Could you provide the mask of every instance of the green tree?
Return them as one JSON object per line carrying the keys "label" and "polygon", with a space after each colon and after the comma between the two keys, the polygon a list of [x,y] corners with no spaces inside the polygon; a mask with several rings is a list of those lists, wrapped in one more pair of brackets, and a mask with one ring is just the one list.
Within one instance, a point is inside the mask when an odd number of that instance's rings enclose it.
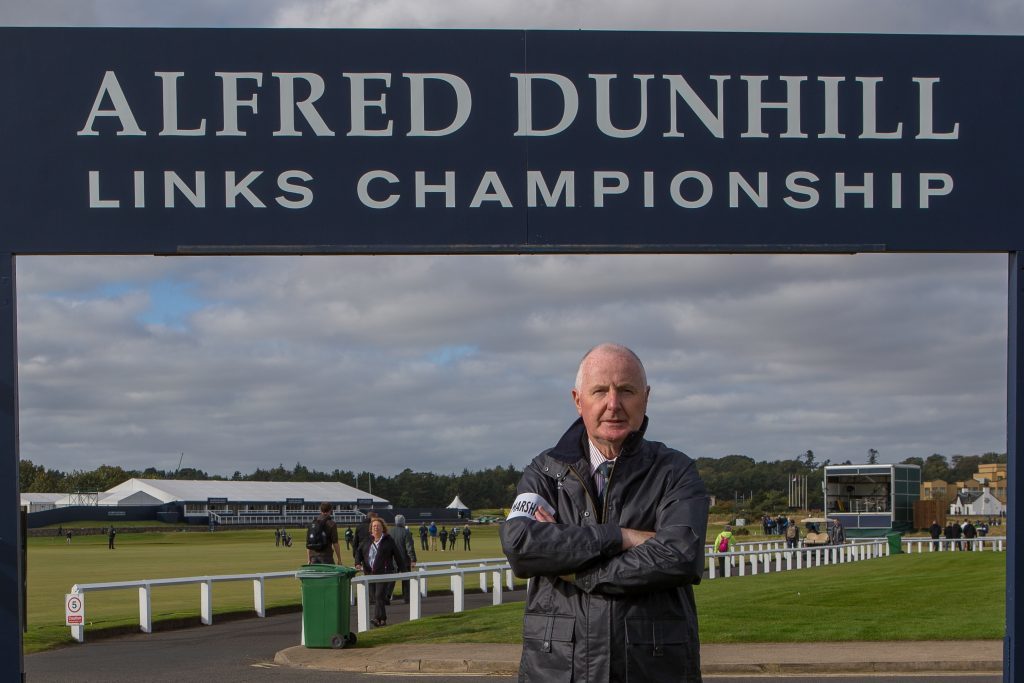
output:
{"label": "green tree", "polygon": [[924,462],[922,469],[922,481],[942,480],[948,482],[955,481],[950,478],[949,466],[946,457],[941,454],[936,453],[927,457]]}

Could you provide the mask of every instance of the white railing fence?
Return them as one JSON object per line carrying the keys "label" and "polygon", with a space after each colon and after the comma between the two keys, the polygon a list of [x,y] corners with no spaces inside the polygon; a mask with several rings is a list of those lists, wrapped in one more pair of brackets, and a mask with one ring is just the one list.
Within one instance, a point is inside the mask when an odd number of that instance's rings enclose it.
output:
{"label": "white railing fence", "polygon": [[[852,562],[889,555],[889,546],[885,539],[857,540],[846,544],[827,546],[804,546],[796,548],[784,548],[785,544],[776,542],[736,544],[741,547],[745,544],[748,548],[722,553],[711,551],[705,553],[709,580],[720,577],[745,576],[749,569],[750,575],[756,575],[760,569],[763,573],[798,570],[815,566]],[[725,566],[719,575],[719,562]],[[764,547],[749,548],[751,545],[759,545]],[[772,571],[772,560],[776,565]]]}
{"label": "white railing fence", "polygon": [[459,613],[465,611],[465,578],[467,574],[479,573],[480,588],[481,592],[488,593],[487,576],[491,576],[492,605],[500,605],[503,601],[502,573],[505,579],[504,586],[509,590],[514,590],[514,577],[510,566],[506,559],[502,559],[490,562],[477,560],[473,562],[473,566],[451,566],[457,563],[429,563],[433,565],[444,564],[450,565],[445,569],[428,569],[418,566],[416,570],[397,574],[361,576],[353,578],[351,582],[354,588],[352,592],[357,618],[357,631],[362,632],[368,630],[370,622],[370,584],[383,582],[388,583],[406,580],[410,580],[409,603],[409,621],[419,619],[422,615],[422,599],[427,593],[427,582],[431,577],[449,576],[453,602],[453,613]]}
{"label": "white railing fence", "polygon": [[[427,582],[432,577],[449,577],[456,612],[464,610],[465,578],[466,574],[479,574],[481,592],[488,592],[488,576],[492,587],[493,604],[501,604],[502,596],[501,572],[504,571],[508,590],[514,590],[513,575],[505,557],[418,564],[416,571],[400,574],[355,577],[351,580],[354,590],[350,591],[359,616],[360,632],[368,628],[369,603],[367,585],[376,582],[408,579],[415,580],[416,590],[410,585],[410,619],[421,618],[420,598],[426,596]],[[264,584],[269,579],[295,578],[297,570],[288,571],[230,575],[199,576],[112,582],[74,584],[69,592],[83,597],[86,593],[137,588],[139,595],[139,618],[140,630],[145,633],[152,633],[152,590],[159,587],[195,584],[199,585],[200,618],[203,625],[213,624],[213,583],[238,581],[253,581],[253,609],[258,617],[265,617]],[[78,642],[84,642],[84,624],[71,626],[71,636]],[[361,591],[365,595],[361,604],[358,597]]]}
{"label": "white railing fence", "polygon": [[[755,541],[735,544],[738,550],[722,553],[715,552],[711,546],[707,546],[705,553],[709,578],[738,576],[749,574],[765,573],[782,571],[785,563],[785,570],[801,569],[809,567],[858,561],[889,555],[891,551],[887,539],[853,539],[842,545],[805,546],[801,543],[798,548],[785,548],[785,541]],[[901,539],[901,548],[905,553],[933,551],[971,550],[1004,552],[1007,538],[990,536],[971,539],[953,540],[907,537]],[[720,559],[724,560],[724,574],[718,567]]]}
{"label": "white railing fence", "polygon": [[1003,536],[987,536],[970,539],[949,540],[913,537],[904,537],[901,542],[905,552],[912,553],[955,551],[961,550],[966,551],[983,551],[987,549],[996,552],[1005,552],[1007,537]]}
{"label": "white railing fence", "polygon": [[[265,617],[264,584],[267,579],[294,578],[296,571],[286,571],[252,574],[226,575],[185,577],[114,582],[76,584],[71,587],[71,593],[82,596],[91,592],[137,588],[139,593],[139,622],[141,632],[152,633],[151,591],[155,587],[159,587],[190,584],[198,584],[200,588],[200,614],[201,622],[206,625],[212,624],[213,610],[213,584],[219,582],[252,580],[253,584],[254,609],[258,617]],[[84,624],[70,626],[72,637],[78,642],[84,642]]]}
{"label": "white railing fence", "polygon": [[[422,599],[427,596],[428,581],[435,577],[448,577],[455,612],[464,612],[466,575],[478,574],[480,591],[493,594],[492,605],[502,604],[504,588],[514,590],[514,577],[506,557],[421,563],[411,572],[371,576],[359,576],[351,578],[350,603],[356,610],[358,631],[369,629],[370,613],[369,584],[410,580],[410,621],[422,617]],[[754,541],[737,543],[735,552],[717,553],[708,545],[705,554],[709,579],[803,569],[818,566],[859,561],[890,555],[888,539],[855,539],[841,545],[807,546],[786,549],[784,541]],[[296,571],[247,574],[185,577],[116,582],[75,584],[69,592],[83,597],[86,593],[137,588],[139,596],[139,623],[141,632],[152,633],[151,593],[154,588],[198,583],[201,624],[213,624],[213,584],[222,582],[253,581],[253,609],[258,617],[265,617],[264,584],[268,579],[295,578]],[[901,548],[908,553],[963,551],[967,550],[1004,552],[1007,540],[1004,535],[955,540],[908,537],[901,539]],[[70,626],[73,639],[84,643],[84,624]],[[719,570],[720,559],[724,565],[724,572]]]}

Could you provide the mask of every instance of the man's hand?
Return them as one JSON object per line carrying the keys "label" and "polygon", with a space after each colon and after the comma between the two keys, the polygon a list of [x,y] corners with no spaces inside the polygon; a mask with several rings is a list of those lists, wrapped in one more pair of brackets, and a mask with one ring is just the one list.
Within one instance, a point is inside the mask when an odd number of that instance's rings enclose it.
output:
{"label": "man's hand", "polygon": [[622,538],[622,547],[623,551],[629,550],[630,548],[641,545],[647,540],[655,536],[655,532],[625,528],[621,528]]}
{"label": "man's hand", "polygon": [[534,517],[537,521],[549,523],[555,523],[555,518],[542,507],[538,507],[534,515]]}

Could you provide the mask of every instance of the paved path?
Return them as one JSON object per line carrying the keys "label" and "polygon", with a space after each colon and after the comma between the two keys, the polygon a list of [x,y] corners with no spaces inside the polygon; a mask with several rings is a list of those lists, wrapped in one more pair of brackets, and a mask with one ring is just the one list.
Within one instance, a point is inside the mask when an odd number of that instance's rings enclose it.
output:
{"label": "paved path", "polygon": [[[189,681],[216,681],[222,683],[261,681],[317,683],[321,681],[353,680],[367,683],[407,674],[411,680],[426,680],[431,673],[443,678],[460,673],[460,680],[511,680],[518,665],[520,645],[396,645],[338,650],[299,647],[301,614],[293,613],[266,618],[221,622],[192,628],[103,639],[88,641],[58,650],[26,656],[26,670],[31,683],[78,681],[181,683]],[[704,674],[714,677],[847,675],[851,674],[958,675],[998,674],[1002,667],[1002,641],[934,641],[795,644],[706,644],[701,647]],[[451,613],[451,596],[435,596],[423,601],[425,615]],[[491,604],[490,594],[468,593],[467,609]],[[400,603],[388,609],[392,624],[407,620],[408,608]],[[523,600],[523,590],[504,592],[507,601]]]}
{"label": "paved path", "polygon": [[[999,673],[1002,669],[1002,641],[927,641],[923,642],[872,642],[803,644],[775,643],[740,644],[706,644],[701,647],[702,670],[705,675],[728,675],[739,676],[773,674],[785,675],[891,673],[915,674],[928,673]],[[458,644],[433,644],[429,645],[390,645],[364,649],[336,650],[309,649],[298,646],[285,649],[276,655],[275,662],[284,666],[316,670],[402,674],[474,674],[510,676],[516,672],[521,650],[520,645]]]}

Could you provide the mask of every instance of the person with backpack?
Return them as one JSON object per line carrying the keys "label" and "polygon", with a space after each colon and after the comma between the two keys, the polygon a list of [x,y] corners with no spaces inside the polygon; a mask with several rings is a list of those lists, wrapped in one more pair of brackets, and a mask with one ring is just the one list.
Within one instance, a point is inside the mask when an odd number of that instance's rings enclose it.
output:
{"label": "person with backpack", "polygon": [[797,548],[799,544],[799,526],[794,523],[788,525],[785,531],[785,540],[787,548]]}
{"label": "person with backpack", "polygon": [[320,515],[315,519],[307,530],[306,537],[308,564],[334,564],[337,557],[337,564],[341,564],[341,558],[337,527],[332,515],[334,506],[328,502],[322,502],[320,506]]}
{"label": "person with backpack", "polygon": [[714,543],[714,552],[719,555],[717,559],[718,565],[719,576],[725,576],[725,566],[726,558],[724,554],[730,552],[733,542],[732,526],[727,524],[722,531],[717,536]]}

